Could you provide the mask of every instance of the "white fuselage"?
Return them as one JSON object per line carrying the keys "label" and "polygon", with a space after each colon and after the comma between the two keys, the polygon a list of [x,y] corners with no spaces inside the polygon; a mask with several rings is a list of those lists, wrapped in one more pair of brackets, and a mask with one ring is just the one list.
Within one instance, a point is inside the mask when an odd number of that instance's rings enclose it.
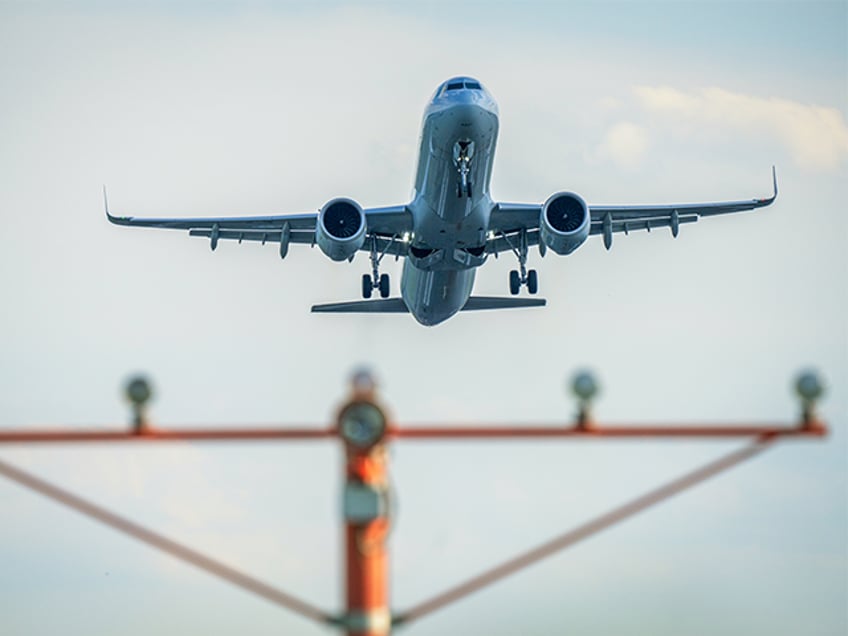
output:
{"label": "white fuselage", "polygon": [[[419,323],[430,326],[443,322],[462,309],[471,294],[476,268],[486,260],[485,248],[493,202],[490,196],[489,187],[499,122],[497,105],[484,88],[449,88],[457,85],[480,84],[470,78],[456,78],[441,85],[425,111],[413,199],[409,205],[414,225],[408,257],[405,261],[401,283],[402,297],[410,312]],[[463,161],[466,167],[464,176],[460,168]]]}

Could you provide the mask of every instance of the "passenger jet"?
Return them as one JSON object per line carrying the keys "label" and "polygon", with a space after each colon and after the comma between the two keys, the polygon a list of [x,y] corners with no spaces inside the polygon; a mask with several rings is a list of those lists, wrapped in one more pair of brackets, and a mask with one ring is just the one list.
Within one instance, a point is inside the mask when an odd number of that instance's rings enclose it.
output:
{"label": "passenger jet", "polygon": [[[197,218],[141,218],[111,215],[104,197],[108,220],[120,225],[188,230],[190,235],[208,238],[213,251],[221,239],[278,244],[280,257],[285,259],[290,243],[316,245],[333,261],[352,261],[358,251],[369,253],[371,273],[362,274],[362,297],[368,299],[377,291],[382,298],[312,306],[312,312],[337,312],[410,313],[419,323],[429,326],[440,324],[460,311],[545,305],[545,299],[517,296],[523,286],[531,296],[538,292],[538,272],[526,269],[529,249],[535,245],[543,257],[549,248],[558,255],[570,255],[592,235],[601,235],[608,250],[616,233],[667,227],[676,238],[681,224],[693,223],[704,217],[756,209],[772,204],[777,195],[776,173],[772,169],[773,196],[751,200],[661,205],[588,205],[580,195],[567,191],[557,192],[541,204],[495,202],[490,195],[490,181],[499,126],[498,107],[490,94],[476,78],[455,77],[439,85],[425,111],[413,197],[408,204],[366,209],[347,197],[333,198],[316,212],[265,216]],[[509,297],[471,296],[476,269],[501,252],[512,252],[517,259],[519,268],[509,272]],[[389,276],[379,271],[384,256],[404,257],[399,297],[390,298]]]}

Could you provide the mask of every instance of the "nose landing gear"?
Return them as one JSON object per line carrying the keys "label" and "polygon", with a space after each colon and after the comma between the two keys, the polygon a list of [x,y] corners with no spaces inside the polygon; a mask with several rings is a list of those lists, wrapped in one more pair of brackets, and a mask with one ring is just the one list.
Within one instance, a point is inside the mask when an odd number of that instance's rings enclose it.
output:
{"label": "nose landing gear", "polygon": [[472,183],[470,178],[471,162],[474,151],[474,144],[470,141],[459,141],[455,144],[453,154],[459,177],[457,184],[457,195],[459,199],[465,194],[468,198],[472,198]]}
{"label": "nose landing gear", "polygon": [[509,287],[511,295],[518,295],[521,286],[526,285],[529,293],[534,296],[538,291],[538,276],[535,269],[527,270],[526,266],[528,254],[528,249],[526,229],[522,229],[519,234],[519,244],[517,248],[509,241],[508,237],[504,236],[518,259],[519,263],[520,271],[515,270],[511,270],[509,274]]}

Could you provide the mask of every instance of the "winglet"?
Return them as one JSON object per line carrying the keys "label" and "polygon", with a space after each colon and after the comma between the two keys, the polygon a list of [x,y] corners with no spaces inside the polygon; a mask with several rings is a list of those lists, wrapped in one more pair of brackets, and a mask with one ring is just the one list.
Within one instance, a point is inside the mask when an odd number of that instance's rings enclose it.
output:
{"label": "winglet", "polygon": [[121,225],[128,225],[129,217],[122,217],[111,215],[110,210],[109,212],[107,193],[105,183],[103,186],[103,190],[104,206],[107,218],[111,223]]}
{"label": "winglet", "polygon": [[776,168],[773,164],[772,168],[773,186],[773,193],[771,197],[760,198],[755,200],[755,207],[760,207],[767,206],[774,202],[778,195],[778,185],[776,173]]}

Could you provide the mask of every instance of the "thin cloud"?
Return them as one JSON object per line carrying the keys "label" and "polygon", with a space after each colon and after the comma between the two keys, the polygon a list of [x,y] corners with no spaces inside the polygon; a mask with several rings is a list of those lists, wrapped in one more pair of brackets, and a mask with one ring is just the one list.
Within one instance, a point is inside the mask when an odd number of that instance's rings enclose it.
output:
{"label": "thin cloud", "polygon": [[787,146],[800,167],[817,170],[831,170],[837,168],[848,156],[848,127],[842,114],[835,108],[804,104],[787,99],[758,97],[736,93],[715,87],[686,92],[670,87],[657,87],[641,86],[634,89],[637,97],[646,110],[675,116],[690,123],[718,127],[729,127],[742,132],[758,132],[774,136]]}
{"label": "thin cloud", "polygon": [[618,122],[608,129],[598,150],[597,154],[600,159],[610,159],[621,168],[634,169],[640,165],[649,145],[648,132],[642,127],[630,122]]}

